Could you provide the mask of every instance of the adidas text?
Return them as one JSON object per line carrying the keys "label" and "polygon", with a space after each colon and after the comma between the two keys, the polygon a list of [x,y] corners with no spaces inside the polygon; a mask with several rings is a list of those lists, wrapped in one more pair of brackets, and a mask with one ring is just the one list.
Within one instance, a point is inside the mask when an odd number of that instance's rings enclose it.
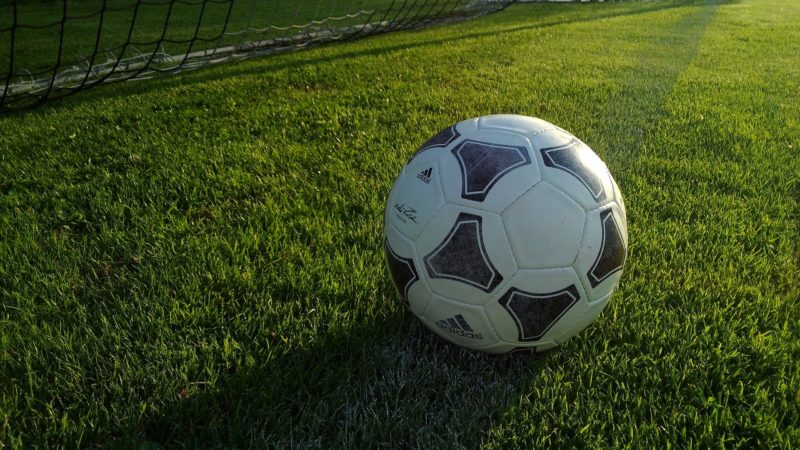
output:
{"label": "adidas text", "polygon": [[459,314],[451,318],[436,321],[436,325],[440,328],[461,337],[465,337],[471,339],[482,340],[483,338],[482,334],[475,332],[468,324],[462,315]]}

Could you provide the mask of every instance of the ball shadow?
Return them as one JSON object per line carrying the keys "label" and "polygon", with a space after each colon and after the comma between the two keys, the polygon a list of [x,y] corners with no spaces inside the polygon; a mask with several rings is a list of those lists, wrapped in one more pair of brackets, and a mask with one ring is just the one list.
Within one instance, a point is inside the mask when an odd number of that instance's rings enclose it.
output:
{"label": "ball shadow", "polygon": [[376,321],[361,323],[359,327],[337,334],[320,333],[311,344],[281,348],[286,344],[276,335],[271,343],[272,356],[250,367],[222,374],[212,388],[179,398],[156,414],[149,416],[138,425],[142,442],[167,447],[253,447],[392,448],[473,446],[480,442],[494,420],[514,402],[548,358],[548,354],[519,353],[496,356],[469,351],[449,344],[434,335],[408,312],[399,312]]}

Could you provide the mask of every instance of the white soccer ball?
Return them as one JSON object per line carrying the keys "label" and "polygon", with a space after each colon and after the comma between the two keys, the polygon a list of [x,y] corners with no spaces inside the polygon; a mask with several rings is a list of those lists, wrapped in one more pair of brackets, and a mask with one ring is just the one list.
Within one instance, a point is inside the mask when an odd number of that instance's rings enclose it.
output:
{"label": "white soccer ball", "polygon": [[566,131],[544,120],[516,115],[494,115],[467,120],[450,127],[428,140],[405,166],[389,194],[384,217],[384,241],[387,266],[403,300],[411,310],[431,331],[454,344],[490,353],[503,353],[519,349],[547,350],[561,344],[588,326],[608,303],[622,273],[628,245],[625,207],[618,187],[601,159],[585,144]]}

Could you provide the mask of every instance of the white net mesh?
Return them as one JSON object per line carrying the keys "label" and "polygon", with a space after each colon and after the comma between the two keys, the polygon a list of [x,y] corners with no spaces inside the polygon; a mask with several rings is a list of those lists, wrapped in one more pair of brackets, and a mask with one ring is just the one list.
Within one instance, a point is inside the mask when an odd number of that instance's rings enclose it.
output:
{"label": "white net mesh", "polygon": [[209,65],[311,46],[332,41],[351,39],[394,30],[421,27],[435,23],[468,18],[502,9],[515,0],[45,0],[38,2],[19,0],[0,0],[0,111],[33,105],[107,82],[146,78],[196,69]]}

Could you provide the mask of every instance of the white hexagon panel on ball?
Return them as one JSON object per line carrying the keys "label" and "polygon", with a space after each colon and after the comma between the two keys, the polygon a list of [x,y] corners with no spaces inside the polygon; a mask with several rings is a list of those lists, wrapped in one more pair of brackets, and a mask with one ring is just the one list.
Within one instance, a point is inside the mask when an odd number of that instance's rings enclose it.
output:
{"label": "white hexagon panel on ball", "polygon": [[443,338],[455,344],[472,349],[480,349],[494,345],[498,342],[497,336],[483,310],[480,306],[467,305],[459,301],[434,294],[423,315],[423,320],[430,329]]}
{"label": "white hexagon panel on ball", "polygon": [[422,158],[415,158],[406,165],[395,183],[387,202],[385,213],[385,222],[394,226],[397,230],[410,239],[415,239],[430,219],[444,204],[444,197],[442,191],[438,167],[436,163],[428,161],[435,153],[429,153]]}
{"label": "white hexagon panel on ball", "polygon": [[519,269],[535,269],[567,267],[573,264],[580,248],[584,224],[585,213],[581,206],[572,200],[565,194],[546,182],[541,182],[513,202],[501,215]]}
{"label": "white hexagon panel on ball", "polygon": [[547,131],[557,129],[561,129],[551,123],[541,119],[527,116],[508,114],[497,114],[485,116],[478,118],[477,127],[480,130],[500,130],[512,132],[526,137],[530,140]]}

